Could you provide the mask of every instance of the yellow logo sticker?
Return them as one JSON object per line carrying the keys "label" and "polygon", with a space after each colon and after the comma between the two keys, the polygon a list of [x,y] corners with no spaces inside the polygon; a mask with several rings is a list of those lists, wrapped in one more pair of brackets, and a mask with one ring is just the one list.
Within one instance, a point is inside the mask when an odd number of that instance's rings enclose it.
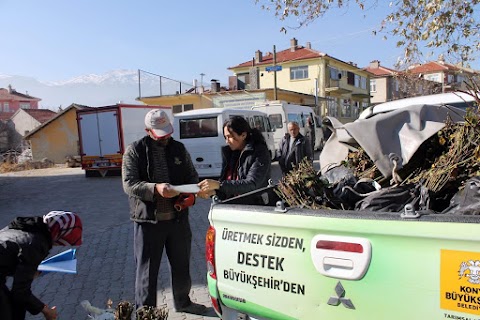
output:
{"label": "yellow logo sticker", "polygon": [[440,308],[459,312],[468,313],[476,315],[480,315],[480,252],[472,252],[445,250],[441,250],[440,290]]}

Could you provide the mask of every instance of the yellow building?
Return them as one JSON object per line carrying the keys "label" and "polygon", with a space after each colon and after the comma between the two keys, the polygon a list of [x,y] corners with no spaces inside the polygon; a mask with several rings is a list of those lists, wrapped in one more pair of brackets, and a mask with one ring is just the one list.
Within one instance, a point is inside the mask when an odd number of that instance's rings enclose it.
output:
{"label": "yellow building", "polygon": [[236,78],[230,80],[230,87],[249,90],[269,88],[277,88],[306,94],[318,98],[316,112],[323,116],[327,115],[336,117],[343,122],[353,121],[363,109],[370,104],[369,73],[362,69],[352,62],[345,62],[321,52],[312,49],[309,42],[304,46],[299,46],[297,40],[293,37],[290,48],[277,52],[267,52],[264,56],[260,49],[256,51],[254,59],[229,68],[234,73]]}
{"label": "yellow building", "polygon": [[221,90],[217,82],[214,81],[210,90],[202,92],[194,92],[181,94],[141,97],[136,99],[148,105],[153,105],[172,106],[173,113],[177,113],[194,109],[215,108],[242,106],[251,105],[256,102],[262,102],[266,100],[283,100],[291,103],[311,106],[315,106],[315,97],[311,95],[282,89],[274,90],[273,88],[250,90]]}
{"label": "yellow building", "polygon": [[86,106],[72,104],[67,108],[56,115],[56,116],[35,129],[25,136],[25,140],[29,140],[31,146],[33,161],[40,161],[46,158],[57,164],[65,163],[66,157],[69,156],[71,157],[79,155],[79,142],[76,115],[76,110],[87,108]]}

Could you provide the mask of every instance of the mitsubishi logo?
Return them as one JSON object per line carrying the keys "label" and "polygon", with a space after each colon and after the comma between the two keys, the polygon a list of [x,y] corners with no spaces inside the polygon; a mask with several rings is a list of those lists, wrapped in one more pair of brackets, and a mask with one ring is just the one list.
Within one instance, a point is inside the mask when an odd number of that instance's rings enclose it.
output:
{"label": "mitsubishi logo", "polygon": [[335,290],[336,296],[334,296],[330,297],[327,303],[328,305],[337,306],[341,303],[343,306],[349,309],[355,309],[354,305],[353,304],[350,299],[345,298],[345,290],[340,281],[336,284]]}

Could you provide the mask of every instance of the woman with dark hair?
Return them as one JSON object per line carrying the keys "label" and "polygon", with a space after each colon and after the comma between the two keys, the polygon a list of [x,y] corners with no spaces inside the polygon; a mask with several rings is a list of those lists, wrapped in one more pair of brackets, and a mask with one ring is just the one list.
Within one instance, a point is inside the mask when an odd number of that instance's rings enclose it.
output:
{"label": "woman with dark hair", "polygon": [[[271,175],[271,161],[270,154],[265,139],[259,130],[255,128],[251,128],[246,119],[240,116],[235,116],[225,122],[223,126],[223,131],[227,146],[222,147],[222,169],[219,181],[210,179],[205,179],[198,184],[206,196],[216,195],[222,200],[262,188],[267,186]],[[253,202],[249,199],[245,201],[257,204],[266,204],[259,195]]]}

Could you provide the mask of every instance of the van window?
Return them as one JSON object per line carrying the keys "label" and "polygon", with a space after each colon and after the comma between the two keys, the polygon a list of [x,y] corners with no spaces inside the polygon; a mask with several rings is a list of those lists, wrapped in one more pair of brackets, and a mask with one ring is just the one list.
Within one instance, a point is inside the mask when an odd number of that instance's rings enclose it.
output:
{"label": "van window", "polygon": [[291,122],[294,121],[298,123],[300,128],[303,128],[304,126],[304,121],[302,115],[297,113],[288,113],[287,116],[287,122]]}
{"label": "van window", "polygon": [[270,121],[271,126],[273,126],[278,129],[279,128],[283,128],[283,123],[281,114],[271,114],[268,116]]}
{"label": "van window", "polygon": [[205,137],[218,137],[217,117],[208,117],[206,118],[184,119],[180,119],[180,131],[179,133],[180,139],[200,138]]}
{"label": "van window", "polygon": [[257,128],[260,132],[265,132],[265,126],[263,121],[263,117],[261,116],[254,116],[254,124],[253,128]]}

